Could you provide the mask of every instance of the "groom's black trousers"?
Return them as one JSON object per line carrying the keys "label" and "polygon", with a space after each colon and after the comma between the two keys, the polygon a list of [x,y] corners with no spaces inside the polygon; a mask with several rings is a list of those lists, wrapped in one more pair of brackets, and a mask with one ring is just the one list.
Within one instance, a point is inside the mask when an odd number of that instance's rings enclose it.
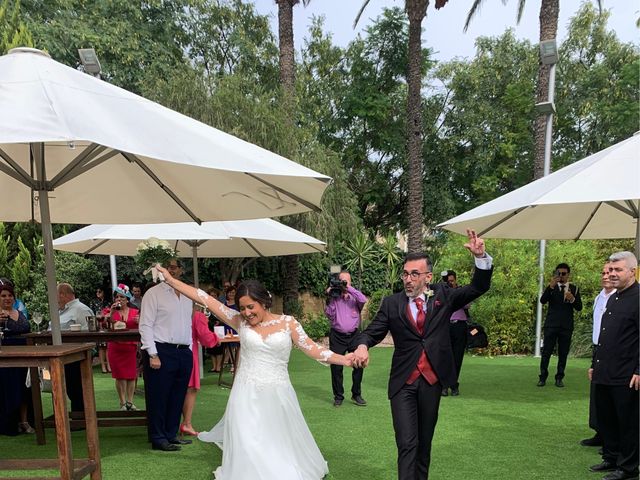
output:
{"label": "groom's black trousers", "polygon": [[431,445],[437,421],[442,389],[441,383],[430,385],[420,376],[412,385],[405,384],[391,400],[391,409],[398,453],[398,480],[423,480],[428,479]]}

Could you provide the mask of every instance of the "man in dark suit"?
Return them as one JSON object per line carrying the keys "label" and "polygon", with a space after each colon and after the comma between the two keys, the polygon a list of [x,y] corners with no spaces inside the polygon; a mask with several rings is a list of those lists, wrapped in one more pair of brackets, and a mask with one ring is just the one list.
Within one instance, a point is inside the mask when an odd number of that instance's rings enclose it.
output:
{"label": "man in dark suit", "polygon": [[560,263],[555,269],[552,279],[540,298],[542,304],[548,304],[547,314],[544,326],[544,336],[541,356],[539,380],[537,386],[544,387],[548,376],[548,369],[550,358],[557,342],[558,348],[558,357],[557,372],[555,376],[555,386],[564,387],[563,381],[567,359],[570,348],[574,324],[573,312],[582,310],[581,297],[577,286],[569,282],[570,269],[567,263]]}
{"label": "man in dark suit", "polygon": [[639,296],[640,288],[636,280],[637,258],[630,252],[619,252],[609,256],[609,281],[616,290],[609,298],[601,321],[600,332],[592,361],[592,367],[589,372],[590,379],[595,386],[595,397],[598,419],[598,427],[603,440],[603,463],[589,467],[592,472],[610,472],[602,480],[615,480],[638,479],[639,451],[639,422],[640,356],[639,352],[640,322]]}
{"label": "man in dark suit", "polygon": [[469,241],[464,245],[476,258],[476,269],[470,285],[456,289],[449,288],[446,284],[438,283],[429,288],[432,277],[432,265],[426,254],[414,253],[406,256],[402,276],[404,291],[384,298],[373,321],[354,343],[359,345],[355,352],[355,366],[365,366],[368,362],[368,349],[383,340],[388,331],[392,335],[395,347],[392,362],[388,390],[398,453],[398,480],[423,480],[428,478],[431,444],[435,429],[442,389],[455,385],[456,373],[449,334],[449,320],[452,313],[477,298],[490,288],[492,258],[485,253],[484,241],[476,236],[475,231],[467,230]]}

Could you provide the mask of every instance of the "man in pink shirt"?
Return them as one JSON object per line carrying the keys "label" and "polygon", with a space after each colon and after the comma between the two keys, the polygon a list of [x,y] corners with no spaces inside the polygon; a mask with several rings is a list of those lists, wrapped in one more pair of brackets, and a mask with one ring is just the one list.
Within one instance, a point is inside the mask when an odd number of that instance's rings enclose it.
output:
{"label": "man in pink shirt", "polygon": [[[357,334],[361,319],[361,310],[367,301],[367,297],[351,285],[351,275],[346,271],[339,272],[339,278],[342,283],[341,292],[337,292],[330,287],[326,289],[327,297],[327,303],[325,309],[325,313],[331,324],[330,337],[330,348],[334,353],[343,354],[352,351],[357,347],[352,343]],[[338,365],[331,365],[332,386],[334,397],[334,406],[338,407],[342,405],[344,399],[343,376],[343,367]],[[358,406],[366,406],[366,402],[361,395],[361,386],[363,375],[363,368],[353,368],[352,373],[352,402]]]}

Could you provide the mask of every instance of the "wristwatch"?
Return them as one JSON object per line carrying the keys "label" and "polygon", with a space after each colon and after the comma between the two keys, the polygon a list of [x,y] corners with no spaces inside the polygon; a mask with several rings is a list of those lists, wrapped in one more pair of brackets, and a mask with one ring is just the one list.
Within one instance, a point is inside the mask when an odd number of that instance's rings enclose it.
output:
{"label": "wristwatch", "polygon": [[158,354],[153,354],[148,356],[150,357],[148,358],[153,359],[158,358]]}

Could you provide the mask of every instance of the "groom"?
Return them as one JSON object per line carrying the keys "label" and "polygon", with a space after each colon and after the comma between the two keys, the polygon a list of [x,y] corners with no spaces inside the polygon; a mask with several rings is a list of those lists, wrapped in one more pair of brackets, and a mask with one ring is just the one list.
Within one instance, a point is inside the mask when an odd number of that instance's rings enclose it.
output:
{"label": "groom", "polygon": [[485,253],[484,241],[476,236],[474,230],[467,230],[468,241],[464,246],[474,255],[476,268],[471,284],[457,289],[451,289],[445,284],[437,283],[428,288],[432,278],[432,264],[426,254],[412,253],[406,256],[402,276],[404,291],[384,298],[377,314],[369,326],[356,338],[355,365],[364,366],[368,363],[368,349],[383,340],[390,331],[395,345],[388,388],[398,453],[398,480],[423,480],[428,478],[431,444],[435,429],[442,389],[456,384],[456,373],[449,335],[449,318],[453,312],[463,307],[489,290],[492,271],[492,258]]}

